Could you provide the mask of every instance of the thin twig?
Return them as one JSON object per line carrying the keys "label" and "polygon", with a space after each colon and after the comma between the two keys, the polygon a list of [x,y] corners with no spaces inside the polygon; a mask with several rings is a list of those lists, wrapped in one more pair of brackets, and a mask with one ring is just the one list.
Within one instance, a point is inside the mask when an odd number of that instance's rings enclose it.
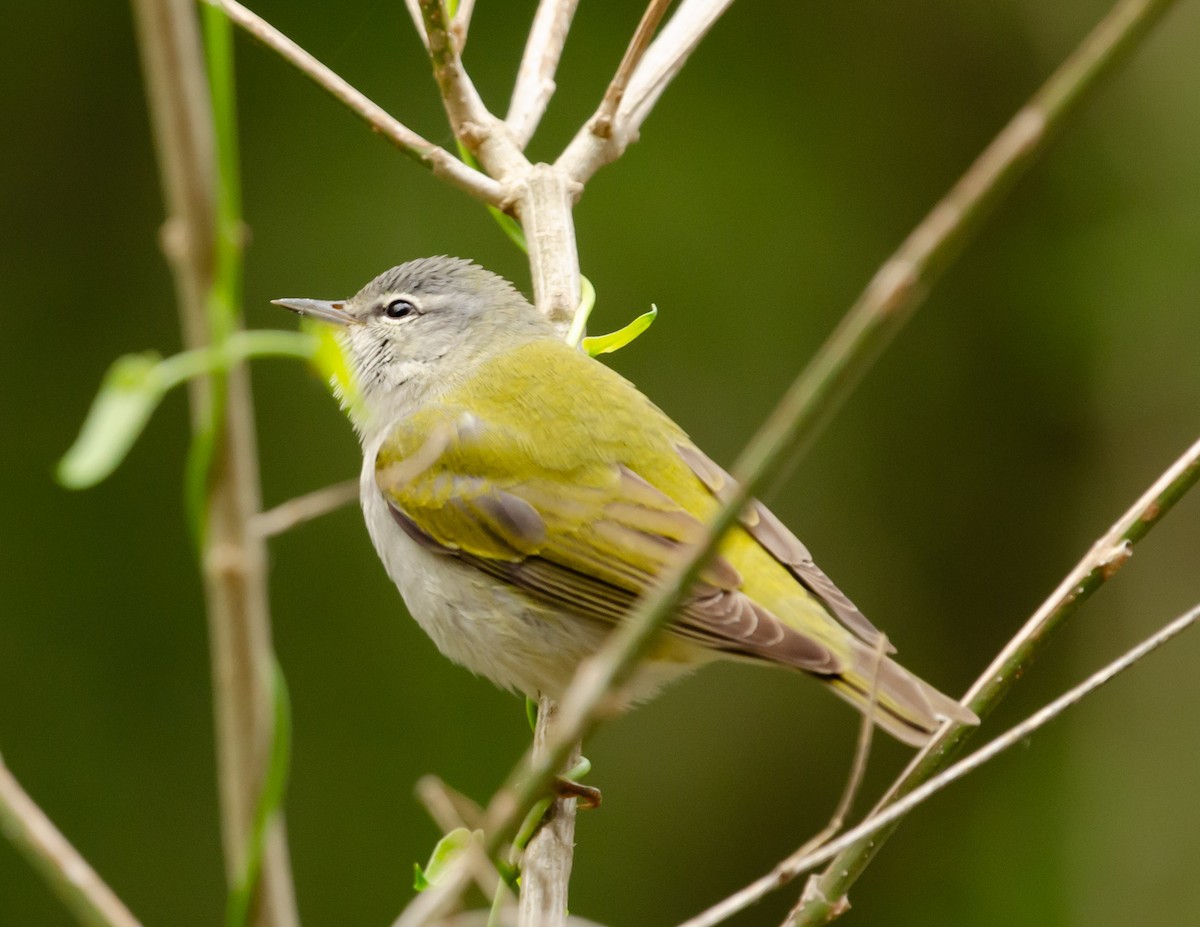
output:
{"label": "thin twig", "polygon": [[473,882],[472,868],[465,856],[450,863],[437,884],[420,893],[411,901],[394,921],[391,927],[421,927],[435,923],[453,913],[461,897]]}
{"label": "thin twig", "polygon": [[[454,792],[439,777],[427,775],[418,780],[416,791],[418,798],[427,812],[445,835],[458,828],[475,831],[478,819],[483,813],[476,807],[470,815],[474,822],[468,821],[462,807],[464,797]],[[507,907],[515,907],[511,890],[493,863],[482,851],[481,844],[477,837],[473,835],[471,845],[466,848],[467,864],[476,883],[486,897],[499,898],[499,903]]]}
{"label": "thin twig", "polygon": [[454,133],[480,160],[484,167],[495,177],[505,172],[498,168],[493,147],[485,144],[489,141],[504,141],[495,137],[500,123],[487,109],[462,64],[458,50],[452,38],[443,0],[418,0],[434,75],[440,90],[444,107]]}
{"label": "thin twig", "polygon": [[450,30],[457,50],[460,55],[466,43],[476,0],[459,0],[458,6],[450,24]]}
{"label": "thin twig", "polygon": [[501,206],[505,198],[501,183],[467,166],[460,160],[407,127],[279,31],[235,0],[200,0],[222,9],[234,23],[262,44],[274,51],[370,125],[372,129],[440,178],[477,199],[494,206]]}
{"label": "thin twig", "polygon": [[[973,753],[924,783],[896,802],[877,812],[821,849],[809,854],[795,855],[782,862],[766,876],[694,918],[683,923],[680,927],[713,927],[761,899],[767,894],[801,874],[834,858],[839,852],[857,843],[877,838],[880,832],[953,782],[964,777],[1009,748],[1021,742],[1062,713],[1195,623],[1200,619],[1200,606],[1195,606],[1067,692]],[[796,921],[789,919],[789,927]]]}
{"label": "thin twig", "polygon": [[558,159],[555,164],[575,181],[582,185],[601,167],[619,157],[637,138],[641,126],[661,94],[684,65],[706,33],[732,4],[733,0],[684,0],[649,47],[631,76],[607,135],[599,135],[592,130],[592,124],[601,115],[600,111],[582,127]]}
{"label": "thin twig", "polygon": [[286,532],[302,524],[337,510],[357,499],[359,494],[359,481],[355,479],[327,486],[287,501],[271,509],[257,514],[250,521],[249,530],[261,538],[270,538]]}
{"label": "thin twig", "polygon": [[[264,542],[247,531],[248,521],[260,508],[258,469],[249,378],[243,364],[230,369],[225,385],[224,409],[207,478],[206,521],[202,565],[210,633],[222,828],[227,873],[231,886],[241,878],[273,734],[272,656]],[[186,348],[204,348],[213,340],[206,300],[214,284],[216,228],[214,129],[193,4],[185,0],[136,0],[134,6],[168,214],[165,244],[176,285]],[[289,927],[298,923],[283,821],[278,817],[266,835],[254,924]],[[190,380],[194,432],[208,429],[214,389],[205,377]]]}
{"label": "thin twig", "polygon": [[890,645],[886,634],[880,633],[875,644],[871,683],[858,734],[851,770],[836,808],[825,828],[807,843],[814,849],[822,845],[842,828],[853,806],[865,776],[875,729],[875,715],[878,702],[879,670]]}
{"label": "thin twig", "polygon": [[432,775],[424,775],[416,782],[416,793],[423,806],[437,825],[445,834],[459,826],[473,830],[479,827],[484,811],[468,798],[450,787],[439,777]]}
{"label": "thin twig", "polygon": [[419,37],[428,52],[429,42],[422,13],[421,10],[419,0],[405,0],[405,4]]}
{"label": "thin twig", "polygon": [[662,18],[672,0],[651,0],[637,27],[615,74],[606,91],[596,114],[588,123],[588,128],[598,137],[605,138],[611,136],[613,123],[631,77],[641,61]]}
{"label": "thin twig", "polygon": [[139,922],[22,788],[0,757],[0,830],[39,872],[67,909],[83,924],[95,927],[140,927]]}
{"label": "thin twig", "polygon": [[[474,0],[461,0],[448,26],[448,31],[457,52],[461,55],[462,50],[465,45],[474,8]],[[419,37],[428,52],[429,40],[419,0],[405,0],[406,6]]]}
{"label": "thin twig", "polygon": [[540,0],[523,54],[507,115],[505,120],[518,146],[523,149],[534,133],[556,88],[554,77],[578,2],[578,0]]}
{"label": "thin twig", "polygon": [[808,839],[793,855],[797,856],[814,852],[829,842],[843,827],[857,797],[865,774],[875,727],[875,714],[878,696],[878,672],[889,645],[886,634],[880,634],[875,645],[875,657],[871,686],[864,712],[860,721],[856,748],[851,770],[838,803],[830,819],[823,829]]}

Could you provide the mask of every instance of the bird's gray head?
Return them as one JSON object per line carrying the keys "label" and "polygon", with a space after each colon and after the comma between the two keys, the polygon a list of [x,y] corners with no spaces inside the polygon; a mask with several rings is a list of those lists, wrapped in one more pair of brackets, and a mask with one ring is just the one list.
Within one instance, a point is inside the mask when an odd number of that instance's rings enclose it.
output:
{"label": "bird's gray head", "polygon": [[442,256],[413,260],[380,274],[349,299],[330,301],[307,299],[281,299],[272,301],[298,313],[340,326],[341,339],[357,381],[362,407],[355,416],[360,430],[390,422],[420,401],[442,392],[468,374],[478,361],[512,345],[550,333],[549,324],[507,280],[467,260]]}

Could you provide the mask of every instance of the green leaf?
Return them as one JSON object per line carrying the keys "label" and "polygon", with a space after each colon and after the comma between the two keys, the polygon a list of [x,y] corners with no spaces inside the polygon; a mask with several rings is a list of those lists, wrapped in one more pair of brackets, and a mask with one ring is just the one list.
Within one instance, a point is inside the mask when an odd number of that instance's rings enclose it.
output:
{"label": "green leaf", "polygon": [[414,864],[414,890],[423,891],[439,882],[444,876],[448,868],[468,849],[472,842],[482,845],[483,834],[481,830],[472,831],[460,827],[449,832],[438,841],[426,866],[422,868],[419,864]]}
{"label": "green leaf", "polygon": [[601,354],[611,353],[623,348],[643,333],[654,321],[658,312],[657,307],[652,305],[651,309],[617,331],[605,335],[583,338],[583,348],[590,356],[595,357]]}
{"label": "green leaf", "polygon": [[[318,362],[319,340],[309,335],[288,331],[260,330],[236,332],[227,339],[225,351],[213,346],[181,352],[163,360],[155,351],[122,356],[113,363],[101,384],[78,438],[57,466],[56,477],[62,485],[74,489],[88,488],[107,478],[124,459],[143,430],[156,407],[169,390],[193,378],[227,370],[232,363],[259,357],[294,357]],[[345,396],[356,397],[344,360],[335,341],[325,366],[327,372],[341,362],[340,379],[351,385],[343,388]],[[207,465],[200,467],[199,460],[212,456],[202,449],[192,455],[200,474],[195,481],[202,498]],[[197,443],[202,444],[209,438],[197,435]]]}
{"label": "green leaf", "polygon": [[107,372],[76,440],[58,464],[56,474],[58,481],[67,488],[82,489],[95,485],[111,474],[126,456],[164,395],[166,387],[158,373],[159,356],[153,352],[120,356]]}
{"label": "green leaf", "polygon": [[525,704],[526,717],[531,730],[536,732],[536,728],[539,711],[539,705],[537,701],[527,696],[526,695]]}

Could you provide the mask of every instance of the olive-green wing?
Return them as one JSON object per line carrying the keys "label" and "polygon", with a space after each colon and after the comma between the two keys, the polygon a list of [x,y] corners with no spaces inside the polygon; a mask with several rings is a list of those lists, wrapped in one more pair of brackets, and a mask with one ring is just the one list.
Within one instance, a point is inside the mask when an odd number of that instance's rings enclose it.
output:
{"label": "olive-green wing", "polygon": [[[398,524],[416,541],[437,554],[452,556],[565,611],[611,623],[619,621],[662,572],[677,562],[703,536],[703,523],[623,461],[622,456],[675,455],[673,449],[640,447],[630,455],[628,439],[596,432],[577,444],[550,448],[520,424],[521,416],[506,416],[502,425],[450,404],[430,404],[396,426],[376,456],[376,483]],[[740,591],[742,577],[726,558],[717,557],[704,573],[671,628],[681,636],[720,650],[783,662],[824,675],[839,672],[843,665],[828,647],[786,624]],[[678,465],[678,456],[661,463]]]}
{"label": "olive-green wing", "polygon": [[[824,606],[833,617],[862,641],[873,646],[879,641],[880,633],[856,606],[816,564],[804,544],[762,503],[753,499],[742,517],[742,526],[759,545],[790,572],[798,582]],[[679,455],[714,497],[724,501],[735,485],[730,475],[690,442],[680,441],[676,446]],[[888,644],[885,650],[893,653],[895,648]]]}

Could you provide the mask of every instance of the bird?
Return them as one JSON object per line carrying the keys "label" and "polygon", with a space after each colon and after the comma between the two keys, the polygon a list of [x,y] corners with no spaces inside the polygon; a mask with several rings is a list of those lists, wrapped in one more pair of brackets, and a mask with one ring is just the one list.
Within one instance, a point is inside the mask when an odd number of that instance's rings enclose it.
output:
{"label": "bird", "polygon": [[[665,571],[690,553],[734,483],[673,421],[627,379],[563,340],[554,326],[508,280],[466,259],[441,256],[412,260],[383,272],[346,300],[284,298],[273,303],[335,327],[356,386],[356,400],[346,404],[364,452],[359,495],[369,536],[411,615],[446,657],[502,687],[533,697],[560,698],[575,673]],[[888,641],[816,564],[806,547],[764,504],[752,499],[633,677],[615,697],[619,711],[651,697],[665,684],[709,662],[725,659],[790,668],[816,678],[904,744],[923,746],[944,722],[977,723],[971,711],[900,666]]]}

